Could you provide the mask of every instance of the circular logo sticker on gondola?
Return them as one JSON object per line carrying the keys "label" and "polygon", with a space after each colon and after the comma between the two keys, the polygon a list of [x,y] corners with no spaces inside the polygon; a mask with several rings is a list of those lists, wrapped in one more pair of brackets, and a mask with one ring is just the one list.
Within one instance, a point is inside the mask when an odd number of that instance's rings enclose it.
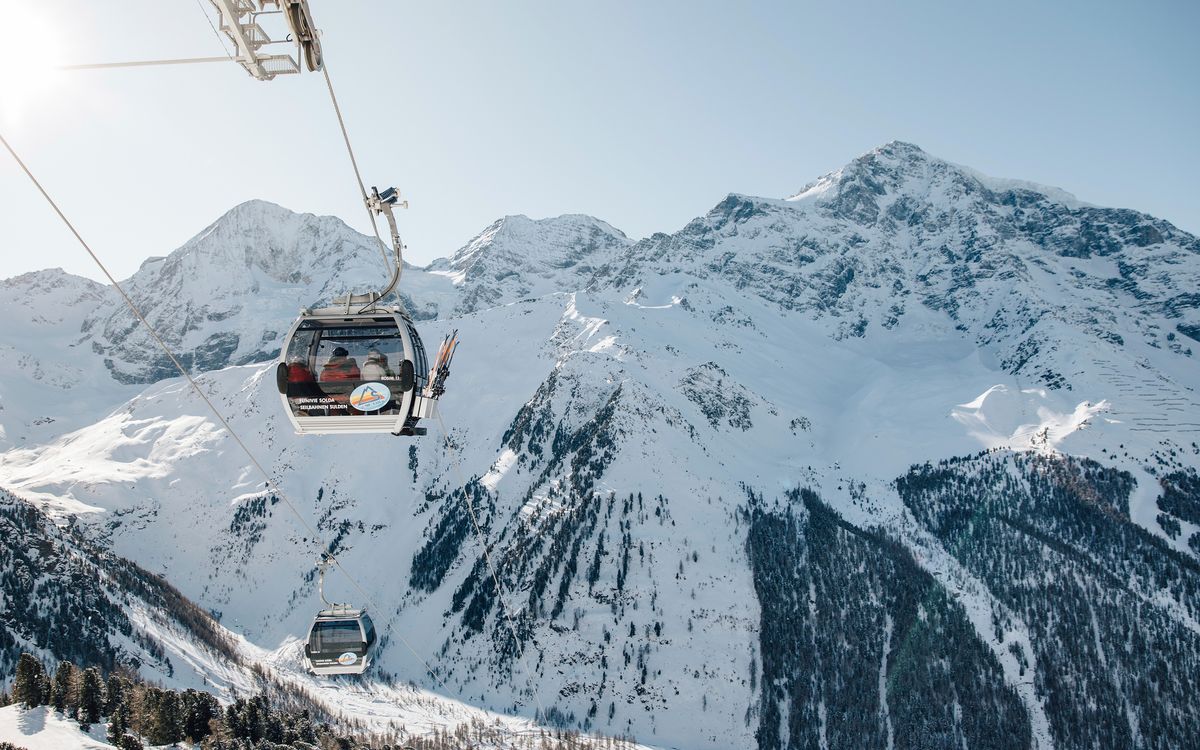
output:
{"label": "circular logo sticker on gondola", "polygon": [[349,666],[353,664],[358,660],[358,656],[354,653],[350,652],[346,652],[339,656],[337,660],[340,665],[345,666]]}
{"label": "circular logo sticker on gondola", "polygon": [[382,383],[376,382],[369,382],[357,387],[350,395],[350,404],[359,411],[370,412],[382,409],[391,399],[390,389]]}

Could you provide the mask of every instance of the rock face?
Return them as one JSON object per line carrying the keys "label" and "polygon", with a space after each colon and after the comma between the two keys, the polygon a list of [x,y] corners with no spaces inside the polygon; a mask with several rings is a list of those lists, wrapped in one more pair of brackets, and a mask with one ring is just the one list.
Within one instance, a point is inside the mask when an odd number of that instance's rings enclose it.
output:
{"label": "rock face", "polygon": [[[1056,189],[986,177],[892,142],[782,200],[732,195],[679,231],[633,242],[597,219],[499,220],[452,257],[406,273],[402,286],[428,340],[456,327],[463,342],[442,408],[449,433],[406,442],[386,437],[297,438],[286,428],[266,365],[226,366],[268,358],[296,306],[379,276],[378,250],[334,220],[297,216],[262,203],[240,207],[166,260],[148,262],[130,285],[182,343],[204,387],[279,484],[271,492],[186,386],[171,379],[110,399],[79,430],[45,435],[0,455],[0,483],[56,513],[76,515],[88,535],[166,577],[265,651],[273,669],[294,674],[300,662],[296,642],[318,601],[310,565],[322,549],[333,549],[369,601],[382,634],[379,670],[363,689],[384,696],[386,677],[410,679],[469,703],[671,747],[1095,747],[1179,747],[1200,732],[1188,685],[1200,665],[1200,383],[1191,336],[1199,326],[1200,243],[1165,222],[1133,212],[1087,206]],[[94,377],[153,380],[164,374],[104,297],[69,338],[95,347]]]}

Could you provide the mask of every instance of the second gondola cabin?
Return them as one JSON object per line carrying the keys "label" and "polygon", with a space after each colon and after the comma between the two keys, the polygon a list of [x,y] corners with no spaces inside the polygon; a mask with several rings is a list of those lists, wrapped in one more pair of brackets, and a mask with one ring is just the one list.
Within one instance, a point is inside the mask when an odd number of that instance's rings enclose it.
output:
{"label": "second gondola cabin", "polygon": [[319,612],[311,625],[304,651],[309,671],[317,675],[361,674],[370,666],[372,651],[377,639],[374,625],[366,610],[353,609],[345,605],[333,605]]}
{"label": "second gondola cabin", "polygon": [[345,303],[339,307],[303,311],[285,338],[277,371],[277,385],[288,416],[297,433],[389,433],[399,435],[425,434],[417,425],[420,419],[432,416],[437,396],[429,392],[429,364],[418,332],[401,306],[358,308]]}

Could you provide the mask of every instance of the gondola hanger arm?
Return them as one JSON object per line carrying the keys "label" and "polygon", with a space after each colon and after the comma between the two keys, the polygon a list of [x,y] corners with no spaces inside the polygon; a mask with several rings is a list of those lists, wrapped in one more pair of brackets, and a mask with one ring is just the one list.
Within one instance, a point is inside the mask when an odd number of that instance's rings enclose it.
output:
{"label": "gondola hanger arm", "polygon": [[381,192],[373,185],[370,194],[364,194],[364,201],[374,223],[376,217],[380,215],[384,216],[388,224],[395,261],[392,277],[387,287],[378,294],[381,300],[396,287],[403,272],[403,242],[399,234],[394,212],[396,206],[408,209],[408,200],[401,201],[399,191],[394,187],[390,187]]}

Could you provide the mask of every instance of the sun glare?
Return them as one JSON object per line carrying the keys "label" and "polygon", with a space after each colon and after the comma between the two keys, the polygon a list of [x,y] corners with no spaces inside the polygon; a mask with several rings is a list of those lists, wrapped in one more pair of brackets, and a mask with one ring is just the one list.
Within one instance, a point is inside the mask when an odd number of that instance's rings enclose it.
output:
{"label": "sun glare", "polygon": [[60,34],[49,19],[28,7],[6,2],[0,5],[0,117],[9,125],[19,124],[39,102],[50,97],[62,74],[58,67],[61,61],[59,41]]}

